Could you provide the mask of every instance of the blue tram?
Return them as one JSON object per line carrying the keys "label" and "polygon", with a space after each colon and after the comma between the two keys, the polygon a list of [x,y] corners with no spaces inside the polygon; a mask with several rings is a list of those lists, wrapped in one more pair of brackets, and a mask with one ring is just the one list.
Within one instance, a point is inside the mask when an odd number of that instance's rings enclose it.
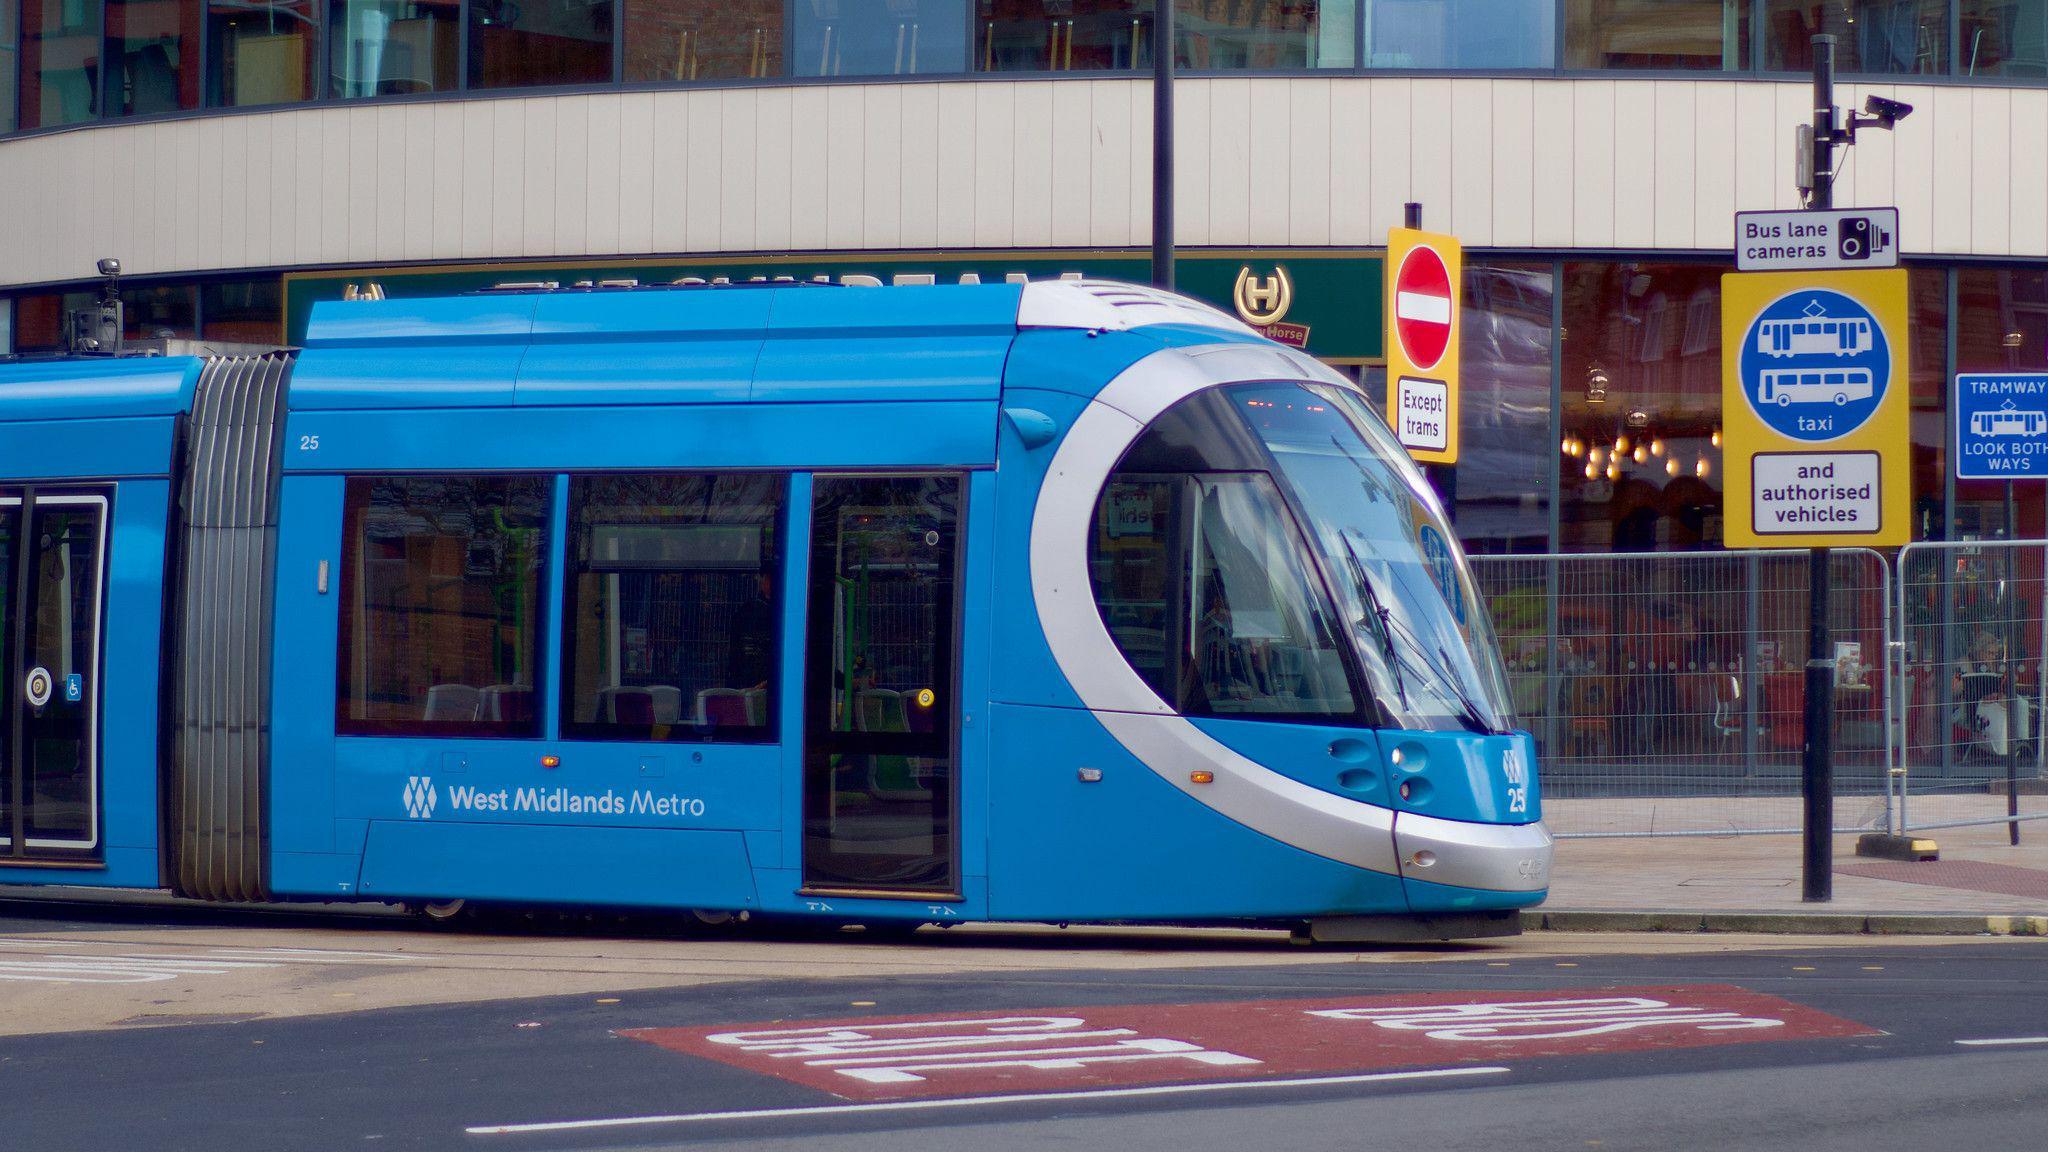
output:
{"label": "blue tram", "polygon": [[0,717],[0,883],[166,888],[194,898],[645,907],[905,923],[991,920],[1310,924],[1320,938],[1498,934],[1545,894],[1550,860],[1529,735],[1516,731],[1485,607],[1436,500],[1352,382],[1201,304],[1127,284],[1057,283],[869,288],[790,284],[496,291],[445,299],[320,304],[302,351],[216,358],[111,357],[0,363]]}

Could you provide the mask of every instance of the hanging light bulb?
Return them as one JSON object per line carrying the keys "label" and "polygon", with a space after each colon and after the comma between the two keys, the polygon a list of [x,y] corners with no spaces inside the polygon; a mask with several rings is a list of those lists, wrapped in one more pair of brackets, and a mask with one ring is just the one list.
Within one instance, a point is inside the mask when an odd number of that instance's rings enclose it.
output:
{"label": "hanging light bulb", "polygon": [[1710,438],[1710,442],[1712,446],[1718,448],[1722,446],[1722,437],[1721,430],[1717,428],[1712,431]]}
{"label": "hanging light bulb", "polygon": [[1658,457],[1663,457],[1665,450],[1665,446],[1660,437],[1652,441],[1649,448],[1651,455]]}
{"label": "hanging light bulb", "polygon": [[1606,476],[1611,481],[1618,480],[1620,472],[1619,465],[1611,459],[1606,469]]}
{"label": "hanging light bulb", "polygon": [[1675,477],[1678,474],[1680,467],[1679,461],[1674,457],[1666,460],[1665,468],[1667,475]]}
{"label": "hanging light bulb", "polygon": [[1561,441],[1561,453],[1568,455],[1573,455],[1573,443],[1571,438],[1567,437]]}
{"label": "hanging light bulb", "polygon": [[1630,443],[1628,436],[1624,434],[1617,437],[1614,443],[1614,449],[1616,453],[1621,453],[1625,454],[1629,451]]}
{"label": "hanging light bulb", "polygon": [[1599,473],[1598,467],[1595,464],[1589,463],[1584,467],[1584,475],[1588,480],[1595,479]]}
{"label": "hanging light bulb", "polygon": [[1645,463],[1649,455],[1647,450],[1643,445],[1639,444],[1634,448],[1632,455],[1632,459],[1639,464]]}
{"label": "hanging light bulb", "polygon": [[1701,478],[1705,478],[1709,473],[1711,469],[1709,462],[1704,456],[1697,458],[1695,469],[1695,475]]}
{"label": "hanging light bulb", "polygon": [[1600,465],[1603,457],[1604,448],[1596,446],[1591,449],[1588,455],[1589,463],[1596,467]]}

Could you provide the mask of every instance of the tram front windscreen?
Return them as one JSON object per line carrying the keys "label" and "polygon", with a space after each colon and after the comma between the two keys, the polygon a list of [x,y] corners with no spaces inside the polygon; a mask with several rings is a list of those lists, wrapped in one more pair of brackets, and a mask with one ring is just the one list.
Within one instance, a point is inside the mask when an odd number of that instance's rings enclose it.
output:
{"label": "tram front windscreen", "polygon": [[1330,721],[1341,718],[1407,729],[1503,732],[1514,726],[1507,685],[1483,600],[1437,502],[1417,470],[1358,393],[1333,385],[1282,382],[1228,386],[1196,393],[1168,410],[1134,443],[1104,487],[1091,548],[1091,574],[1101,615],[1124,656],[1162,697],[1184,714]]}

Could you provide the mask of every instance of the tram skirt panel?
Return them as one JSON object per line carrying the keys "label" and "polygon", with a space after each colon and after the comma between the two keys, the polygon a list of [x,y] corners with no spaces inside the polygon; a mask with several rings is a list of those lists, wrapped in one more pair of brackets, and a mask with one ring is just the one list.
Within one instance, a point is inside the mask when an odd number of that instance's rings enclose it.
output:
{"label": "tram skirt panel", "polygon": [[211,900],[253,901],[266,899],[265,860],[271,621],[285,386],[292,359],[281,354],[210,360],[200,376],[187,431],[179,514],[178,565],[168,695],[171,731],[166,820],[169,875],[178,895]]}

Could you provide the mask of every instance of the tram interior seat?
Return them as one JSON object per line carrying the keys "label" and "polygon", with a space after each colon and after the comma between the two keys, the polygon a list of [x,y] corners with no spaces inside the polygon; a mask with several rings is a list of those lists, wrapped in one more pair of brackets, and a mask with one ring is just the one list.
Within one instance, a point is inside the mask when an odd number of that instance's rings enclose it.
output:
{"label": "tram interior seat", "polygon": [[636,727],[651,727],[655,722],[654,696],[648,688],[629,686],[614,686],[599,689],[597,696],[597,720],[604,723]]}
{"label": "tram interior seat", "polygon": [[429,686],[422,719],[429,721],[473,721],[478,718],[481,693],[477,688],[464,684],[441,684]]}
{"label": "tram interior seat", "polygon": [[646,689],[651,694],[654,723],[664,725],[676,725],[682,723],[682,693],[680,688],[670,685],[651,685]]}
{"label": "tram interior seat", "polygon": [[735,727],[746,726],[751,722],[744,693],[738,689],[723,687],[701,689],[697,694],[695,722],[700,725]]}
{"label": "tram interior seat", "polygon": [[745,699],[748,724],[755,726],[764,726],[768,723],[767,706],[767,689],[759,687],[742,690]]}
{"label": "tram interior seat", "polygon": [[487,721],[527,723],[535,717],[535,693],[530,685],[498,684],[486,687],[480,692],[477,718]]}

